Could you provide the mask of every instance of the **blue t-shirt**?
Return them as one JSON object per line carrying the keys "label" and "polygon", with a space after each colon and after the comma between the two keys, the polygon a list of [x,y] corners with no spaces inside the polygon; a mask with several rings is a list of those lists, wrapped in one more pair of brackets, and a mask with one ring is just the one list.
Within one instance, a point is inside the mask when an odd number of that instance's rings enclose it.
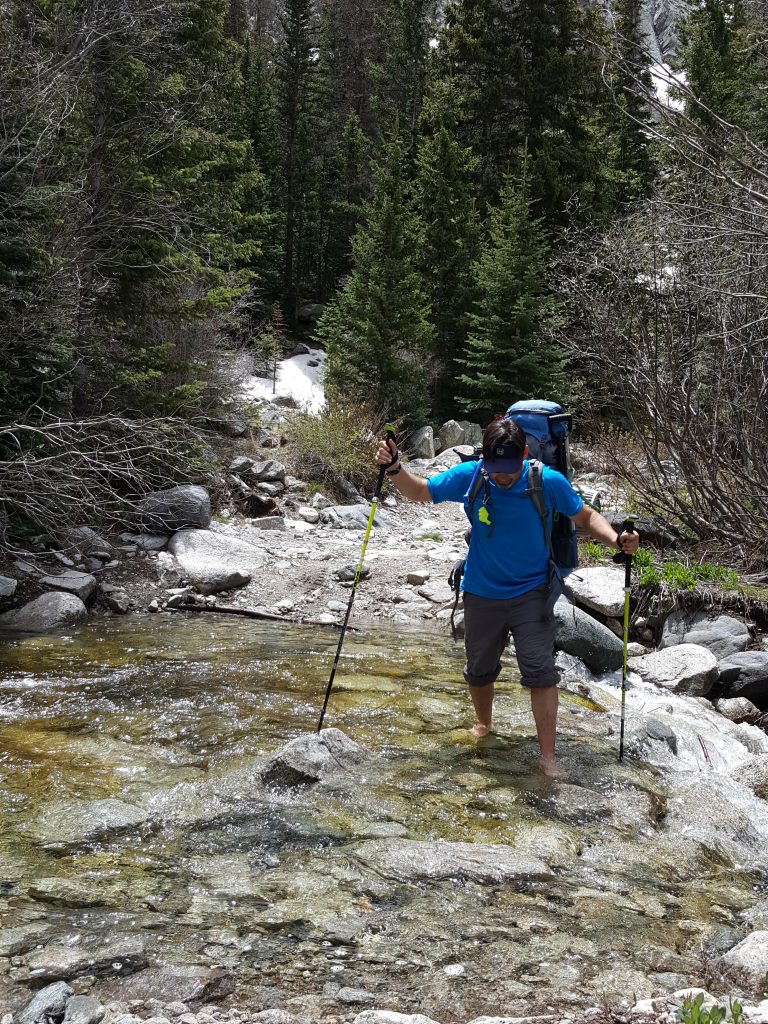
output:
{"label": "blue t-shirt", "polygon": [[[484,487],[480,488],[474,502],[471,539],[462,585],[463,590],[481,597],[496,599],[513,598],[548,582],[549,551],[539,515],[532,499],[528,494],[529,463],[526,459],[521,477],[513,486],[503,490],[489,479],[489,498],[486,509]],[[433,502],[453,501],[464,502],[466,512],[469,506],[465,499],[478,462],[472,461],[457,465],[427,481]],[[582,508],[582,499],[563,475],[545,466],[542,475],[542,487],[552,526],[553,509],[569,517],[575,516]]]}

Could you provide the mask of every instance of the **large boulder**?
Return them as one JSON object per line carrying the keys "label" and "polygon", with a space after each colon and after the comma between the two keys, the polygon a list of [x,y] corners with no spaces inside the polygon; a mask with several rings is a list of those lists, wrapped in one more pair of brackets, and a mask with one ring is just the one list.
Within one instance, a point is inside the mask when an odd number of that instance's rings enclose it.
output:
{"label": "large boulder", "polygon": [[464,430],[464,444],[476,448],[481,446],[483,435],[483,429],[479,424],[466,421],[458,421],[458,425]]}
{"label": "large boulder", "polygon": [[208,529],[212,518],[210,497],[206,489],[196,485],[180,485],[161,491],[153,492],[139,503],[137,516],[139,524],[143,532],[171,534],[186,528]]}
{"label": "large boulder", "polygon": [[183,530],[174,535],[169,544],[169,550],[179,563],[184,573],[198,592],[208,595],[243,586],[249,583],[254,573],[264,565],[267,556],[264,549],[235,538],[205,530]]}
{"label": "large boulder", "polygon": [[425,426],[416,431],[412,436],[410,440],[409,449],[411,454],[414,459],[434,459],[435,455],[434,433],[432,426]]}
{"label": "large boulder", "polygon": [[264,784],[288,787],[312,785],[331,775],[355,775],[360,766],[370,760],[371,756],[367,750],[354,742],[339,729],[329,728],[317,733],[305,733],[286,744],[277,751],[259,773]]}
{"label": "large boulder", "polygon": [[762,710],[768,710],[768,651],[746,651],[732,655],[719,662],[720,681],[724,688],[724,693],[728,698],[745,697]]}
{"label": "large boulder", "polygon": [[624,602],[624,569],[619,567],[596,566],[581,568],[568,575],[568,584],[577,602],[608,617],[615,618],[623,614]]}
{"label": "large boulder", "polygon": [[554,610],[556,625],[555,648],[579,658],[592,672],[599,674],[617,669],[623,664],[623,642],[606,627],[579,608],[575,607],[564,597],[559,597]]}
{"label": "large boulder", "polygon": [[711,650],[718,660],[746,650],[751,640],[749,630],[743,621],[730,616],[722,615],[714,619],[708,618],[702,611],[691,615],[678,611],[670,614],[665,621],[659,649],[666,649],[679,644],[695,644]]}
{"label": "large boulder", "polygon": [[464,440],[465,432],[462,426],[456,420],[449,420],[441,426],[438,433],[438,437],[441,451],[463,444]]}
{"label": "large boulder", "polygon": [[691,696],[705,696],[712,688],[718,676],[717,658],[706,648],[691,644],[682,644],[671,648],[650,653],[642,657],[628,659],[628,668],[639,675],[644,681],[679,694]]}
{"label": "large boulder", "polygon": [[0,575],[0,606],[4,602],[10,602],[16,592],[17,586],[17,580],[12,578]]}
{"label": "large boulder", "polygon": [[88,611],[81,599],[72,594],[61,592],[44,594],[19,608],[0,615],[0,631],[4,630],[25,633],[43,634],[65,630],[79,626],[88,618]]}
{"label": "large boulder", "polygon": [[741,942],[730,950],[720,959],[719,963],[728,968],[735,969],[741,977],[746,979],[748,983],[756,987],[763,986],[768,972],[768,931],[763,930],[752,932]]}

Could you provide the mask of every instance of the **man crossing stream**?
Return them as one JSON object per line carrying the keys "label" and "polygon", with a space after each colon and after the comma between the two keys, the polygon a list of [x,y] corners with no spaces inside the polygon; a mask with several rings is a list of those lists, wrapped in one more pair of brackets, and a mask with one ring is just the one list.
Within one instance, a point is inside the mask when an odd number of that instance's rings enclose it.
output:
{"label": "man crossing stream", "polygon": [[[523,687],[529,688],[543,771],[550,776],[560,774],[555,755],[559,675],[554,658],[556,581],[551,585],[550,549],[540,516],[530,496],[531,466],[525,432],[513,419],[505,418],[492,421],[484,431],[482,449],[484,489],[473,502],[468,494],[477,469],[477,461],[461,463],[427,480],[408,472],[402,464],[393,440],[381,440],[376,457],[377,464],[387,466],[386,474],[401,495],[415,502],[435,503],[450,501],[463,503],[472,525],[465,571],[462,580],[466,662],[463,675],[469,687],[476,719],[470,733],[480,740],[492,731],[494,684],[501,671],[500,659],[511,633]],[[585,503],[564,475],[544,465],[542,469],[542,489],[551,524],[554,511],[566,516],[597,541],[632,555],[640,545],[637,533],[617,533],[607,519]]]}

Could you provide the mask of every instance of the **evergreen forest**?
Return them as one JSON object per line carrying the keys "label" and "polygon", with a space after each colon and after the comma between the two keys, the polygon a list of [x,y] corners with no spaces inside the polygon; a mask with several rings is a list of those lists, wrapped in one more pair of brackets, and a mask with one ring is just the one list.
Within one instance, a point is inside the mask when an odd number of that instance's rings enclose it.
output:
{"label": "evergreen forest", "polygon": [[0,0],[0,531],[6,540],[93,508],[94,497],[154,486],[172,463],[178,479],[193,478],[205,456],[204,429],[234,398],[239,354],[266,361],[308,336],[325,349],[327,398],[398,419],[406,431],[453,417],[484,423],[518,398],[541,397],[567,402],[588,434],[614,437],[619,471],[644,491],[650,505],[714,542],[750,537],[743,560],[768,554],[766,525],[768,404],[768,6],[764,0],[701,0],[679,27],[677,53],[660,70],[649,52],[640,0],[587,4],[577,0]]}

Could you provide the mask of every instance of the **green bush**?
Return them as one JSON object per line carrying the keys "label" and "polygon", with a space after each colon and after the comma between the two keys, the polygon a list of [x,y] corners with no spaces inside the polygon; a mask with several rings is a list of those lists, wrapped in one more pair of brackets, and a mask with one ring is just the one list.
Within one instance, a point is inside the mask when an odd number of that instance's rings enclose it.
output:
{"label": "green bush", "polygon": [[286,432],[289,444],[294,448],[295,470],[303,479],[333,491],[338,496],[350,496],[350,486],[361,493],[372,492],[377,476],[374,462],[378,439],[383,433],[383,415],[362,404],[333,401],[328,403],[320,414],[296,413],[291,419]]}
{"label": "green bush", "polygon": [[730,1012],[725,1007],[715,1006],[708,1010],[703,1008],[704,994],[700,993],[694,998],[686,997],[681,1005],[677,1009],[677,1017],[680,1024],[729,1024],[742,1024],[743,1018],[743,1007],[738,1000],[730,1000]]}

